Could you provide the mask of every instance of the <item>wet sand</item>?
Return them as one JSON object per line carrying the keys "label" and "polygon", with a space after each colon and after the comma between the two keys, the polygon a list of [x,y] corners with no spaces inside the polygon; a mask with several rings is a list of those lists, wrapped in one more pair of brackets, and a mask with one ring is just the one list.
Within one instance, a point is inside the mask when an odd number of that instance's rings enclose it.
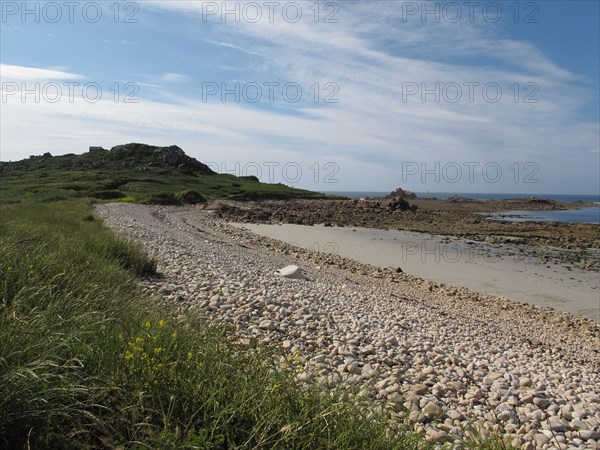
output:
{"label": "wet sand", "polygon": [[596,271],[587,271],[582,269],[544,261],[528,252],[531,247],[508,244],[496,245],[455,237],[440,236],[424,233],[353,227],[331,227],[288,224],[274,225],[245,223],[236,225],[258,234],[290,243],[317,251],[336,254],[379,267],[400,267],[405,273],[429,280],[462,287],[503,297],[515,301],[544,306],[586,317],[600,323],[600,274]]}

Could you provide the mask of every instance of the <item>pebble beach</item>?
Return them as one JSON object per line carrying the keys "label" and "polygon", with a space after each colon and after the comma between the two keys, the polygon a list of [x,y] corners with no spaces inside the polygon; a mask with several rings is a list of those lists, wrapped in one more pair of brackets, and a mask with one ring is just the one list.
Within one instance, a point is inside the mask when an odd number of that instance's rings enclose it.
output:
{"label": "pebble beach", "polygon": [[[482,435],[498,434],[513,446],[526,449],[600,449],[600,327],[590,319],[535,305],[530,305],[404,274],[398,270],[375,267],[331,254],[313,252],[249,232],[200,209],[113,203],[96,206],[96,213],[119,234],[141,243],[145,250],[156,258],[162,278],[142,281],[142,286],[157,302],[176,303],[183,318],[192,312],[213,321],[230,324],[240,342],[278,346],[298,359],[297,380],[329,388],[342,387],[349,395],[372,399],[374,407],[388,409],[397,420],[405,420],[436,443],[460,447],[469,428],[478,430]],[[286,279],[275,272],[291,263],[300,267],[306,279]]]}

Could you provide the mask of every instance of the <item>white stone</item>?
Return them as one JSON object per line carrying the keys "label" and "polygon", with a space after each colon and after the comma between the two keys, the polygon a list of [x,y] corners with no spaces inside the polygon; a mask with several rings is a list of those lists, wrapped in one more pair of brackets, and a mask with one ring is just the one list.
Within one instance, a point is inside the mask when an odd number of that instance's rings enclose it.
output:
{"label": "white stone", "polygon": [[284,278],[305,280],[306,278],[303,272],[298,266],[294,265],[289,265],[280,269],[276,273]]}

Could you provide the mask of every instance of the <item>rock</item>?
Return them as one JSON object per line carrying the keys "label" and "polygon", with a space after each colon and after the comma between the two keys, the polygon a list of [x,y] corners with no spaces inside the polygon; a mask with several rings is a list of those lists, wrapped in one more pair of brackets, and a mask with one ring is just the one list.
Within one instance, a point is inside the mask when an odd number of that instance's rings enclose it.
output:
{"label": "rock", "polygon": [[503,421],[501,422],[506,422],[510,420],[511,420],[512,416],[510,412],[508,411],[501,411],[497,416],[498,420]]}
{"label": "rock", "polygon": [[600,431],[588,430],[580,430],[579,433],[579,437],[584,440],[589,441],[589,440],[593,440],[595,441],[600,440]]}
{"label": "rock", "polygon": [[540,422],[545,419],[546,415],[544,412],[538,409],[537,409],[528,414],[528,416],[530,419],[540,421]]}
{"label": "rock", "polygon": [[532,380],[529,378],[523,378],[519,381],[519,385],[522,387],[531,387],[532,385]]}
{"label": "rock", "polygon": [[378,374],[376,370],[370,365],[372,364],[366,364],[362,369],[361,374],[365,379],[369,379],[374,378]]}
{"label": "rock", "polygon": [[588,428],[585,423],[578,419],[573,419],[569,424],[571,429],[575,430],[579,430],[586,429]]}
{"label": "rock", "polygon": [[413,392],[418,395],[422,395],[426,393],[429,389],[428,385],[422,384],[417,384],[409,386],[408,386],[407,390]]}
{"label": "rock", "polygon": [[300,372],[296,377],[297,380],[301,382],[307,382],[311,380],[312,380],[313,376],[308,372]]}
{"label": "rock", "polygon": [[421,410],[424,415],[430,418],[433,418],[437,419],[441,417],[444,413],[443,409],[433,401],[430,401],[424,406],[422,410]]}
{"label": "rock", "polygon": [[291,279],[295,279],[304,280],[306,279],[305,275],[299,267],[295,265],[289,265],[285,267],[280,269],[276,273],[285,278]]}
{"label": "rock", "polygon": [[389,199],[385,199],[380,202],[380,207],[386,209],[391,212],[396,211],[405,211],[409,210],[416,211],[417,209],[416,205],[410,205],[408,201],[401,197],[394,197]]}
{"label": "rock", "polygon": [[274,323],[270,320],[264,320],[259,323],[259,328],[266,330],[274,330],[275,328],[275,327]]}
{"label": "rock", "polygon": [[546,409],[550,405],[550,401],[548,399],[539,397],[534,397],[533,399],[533,403],[541,409]]}
{"label": "rock", "polygon": [[448,435],[449,434],[443,431],[432,429],[428,429],[426,433],[426,435],[427,439],[436,443],[442,443],[451,442],[453,441],[452,437]]}
{"label": "rock", "polygon": [[535,441],[540,447],[549,443],[550,442],[550,438],[544,434],[540,433],[534,435],[534,439]]}
{"label": "rock", "polygon": [[565,423],[559,418],[556,416],[550,416],[547,423],[544,423],[544,427],[549,429],[554,432],[558,433],[562,433],[566,431],[567,431],[567,427]]}
{"label": "rock", "polygon": [[418,198],[417,197],[417,195],[413,192],[398,187],[398,188],[393,191],[384,198],[393,198],[398,197],[409,200]]}
{"label": "rock", "polygon": [[458,411],[453,409],[448,412],[448,417],[454,421],[459,421],[463,419],[463,415]]}

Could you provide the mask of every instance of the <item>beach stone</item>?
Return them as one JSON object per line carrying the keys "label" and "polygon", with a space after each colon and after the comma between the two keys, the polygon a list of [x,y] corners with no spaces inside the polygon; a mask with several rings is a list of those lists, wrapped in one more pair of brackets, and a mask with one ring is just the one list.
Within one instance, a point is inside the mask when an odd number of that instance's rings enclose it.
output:
{"label": "beach stone", "polygon": [[553,416],[549,417],[548,422],[543,424],[544,427],[549,427],[546,429],[549,429],[554,432],[561,433],[567,431],[567,425],[561,419],[556,416]]}
{"label": "beach stone", "polygon": [[277,270],[277,274],[284,278],[293,279],[305,280],[306,278],[303,272],[298,266],[294,265],[289,265]]}
{"label": "beach stone", "polygon": [[269,320],[264,320],[259,323],[258,327],[265,330],[274,330],[275,328],[273,321]]}
{"label": "beach stone", "polygon": [[370,365],[372,364],[366,364],[362,369],[361,374],[365,379],[369,379],[373,378],[378,375],[378,372]]}
{"label": "beach stone", "polygon": [[588,430],[580,430],[579,433],[579,437],[584,440],[589,441],[589,440],[593,440],[595,441],[600,440],[600,431]]}
{"label": "beach stone", "polygon": [[428,385],[422,384],[416,384],[408,387],[408,390],[415,393],[415,394],[420,395],[425,394],[429,389]]}
{"label": "beach stone", "polygon": [[576,430],[584,430],[588,429],[588,426],[582,421],[578,419],[574,419],[570,422],[569,426],[571,429]]}
{"label": "beach stone", "polygon": [[430,401],[421,410],[424,415],[431,418],[440,418],[443,414],[444,413],[442,408],[434,402]]}
{"label": "beach stone", "polygon": [[544,412],[538,409],[529,413],[528,416],[529,418],[534,420],[541,421],[545,419],[546,415]]}
{"label": "beach stone", "polygon": [[539,433],[534,435],[534,439],[538,446],[543,446],[549,443],[550,441],[550,437],[546,436],[545,434]]}
{"label": "beach stone", "polygon": [[449,434],[443,431],[432,429],[428,429],[426,433],[426,435],[427,439],[436,443],[444,443],[451,442],[453,441],[452,437],[448,435]]}
{"label": "beach stone", "polygon": [[522,387],[531,387],[533,383],[531,379],[529,378],[522,378],[521,380],[520,378],[519,385]]}
{"label": "beach stone", "polygon": [[427,366],[427,367],[423,369],[422,373],[426,375],[432,374],[435,370],[432,366]]}

